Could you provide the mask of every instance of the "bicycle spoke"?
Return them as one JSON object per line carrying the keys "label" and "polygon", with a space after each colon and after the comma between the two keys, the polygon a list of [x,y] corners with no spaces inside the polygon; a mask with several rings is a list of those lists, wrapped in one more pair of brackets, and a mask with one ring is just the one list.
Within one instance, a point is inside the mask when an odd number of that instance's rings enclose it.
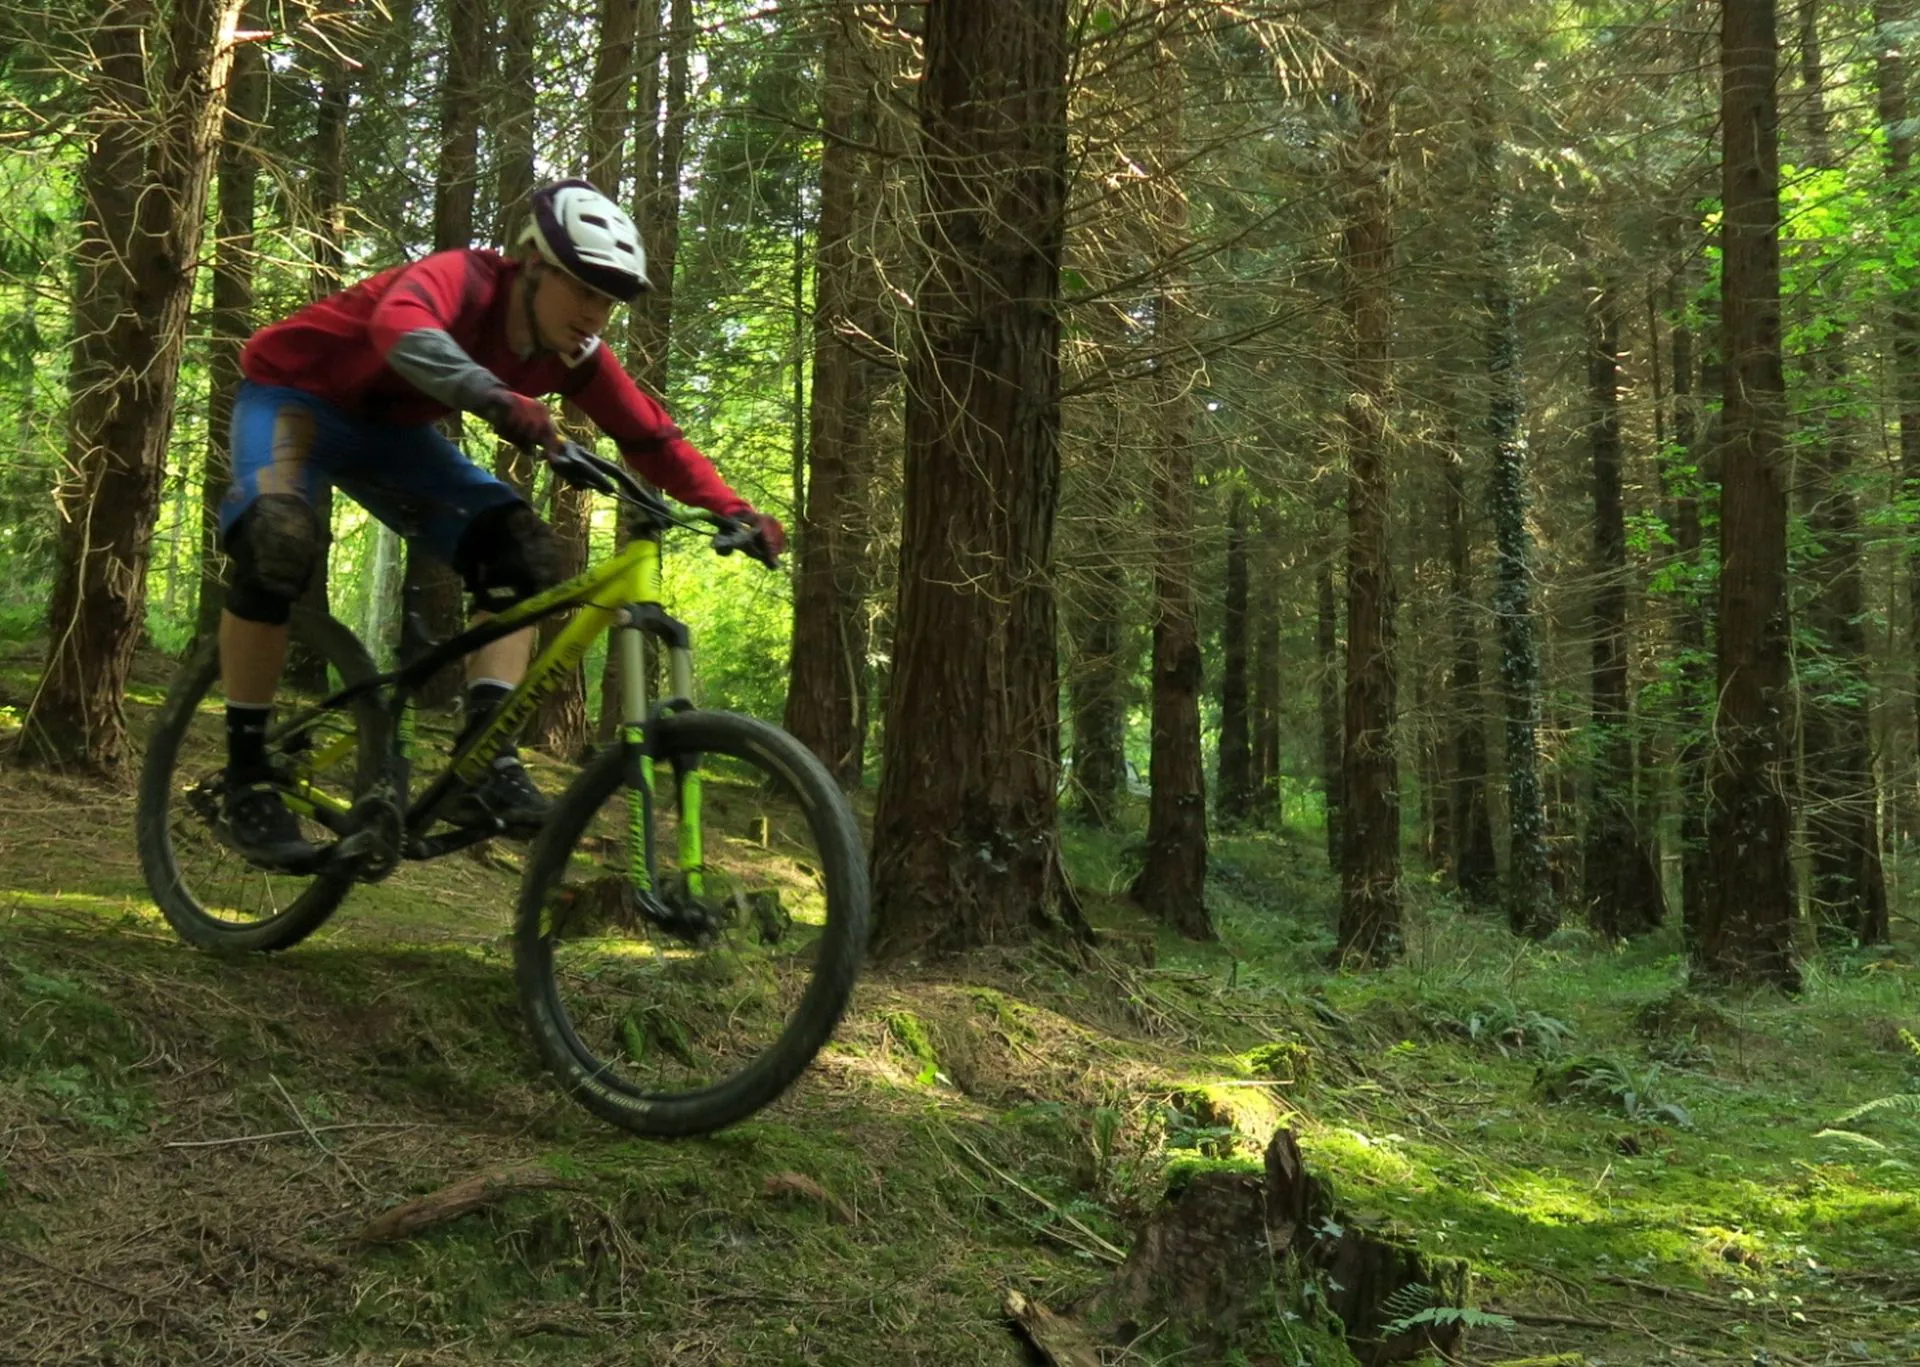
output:
{"label": "bicycle spoke", "polygon": [[560,884],[548,893],[554,986],[573,1032],[606,1073],[641,1093],[671,1095],[709,1087],[743,1070],[777,1039],[798,1007],[812,974],[810,949],[827,922],[823,865],[798,802],[777,776],[746,760],[708,754],[682,785],[669,765],[658,768],[651,823],[655,858],[649,871],[642,854],[645,826],[633,820],[639,790],[622,786],[595,814],[576,842]]}
{"label": "bicycle spoke", "polygon": [[[143,771],[141,807],[142,861],[157,900],[181,934],[197,943],[257,948],[283,948],[311,930],[343,896],[351,875],[330,871],[300,873],[271,872],[252,865],[232,847],[224,827],[225,711],[211,649],[203,649],[190,663],[169,697],[164,725],[156,730]],[[268,745],[269,764],[305,839],[322,851],[338,840],[339,816],[349,810],[381,752],[382,714],[370,703],[349,711],[322,713],[293,737],[276,735]],[[276,700],[276,718],[294,718],[307,712],[339,685],[338,668],[315,669],[310,654],[303,664],[298,654]],[[295,633],[311,652],[317,639],[329,663],[341,657],[360,670],[351,638],[337,624],[308,620]]]}

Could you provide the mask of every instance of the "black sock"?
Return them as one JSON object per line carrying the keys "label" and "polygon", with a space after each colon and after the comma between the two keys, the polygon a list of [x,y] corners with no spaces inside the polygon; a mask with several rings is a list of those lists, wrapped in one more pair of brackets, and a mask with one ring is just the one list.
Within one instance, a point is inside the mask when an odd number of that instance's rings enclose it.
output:
{"label": "black sock", "polygon": [[228,749],[228,772],[230,777],[243,780],[265,777],[268,772],[265,744],[271,716],[271,705],[230,703],[226,706],[226,730]]}
{"label": "black sock", "polygon": [[[497,680],[487,679],[470,684],[467,691],[465,708],[466,718],[460,737],[462,742],[481,727],[492,715],[501,703],[513,690],[513,686]],[[502,754],[516,753],[515,747],[510,744],[502,749]]]}

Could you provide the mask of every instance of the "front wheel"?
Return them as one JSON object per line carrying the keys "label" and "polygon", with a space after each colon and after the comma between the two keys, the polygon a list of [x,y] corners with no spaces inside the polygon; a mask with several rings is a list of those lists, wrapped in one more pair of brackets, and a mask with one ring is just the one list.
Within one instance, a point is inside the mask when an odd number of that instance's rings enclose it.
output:
{"label": "front wheel", "polygon": [[712,1132],[757,1112],[793,1083],[827,1041],[847,1005],[867,939],[869,900],[864,857],[851,809],[823,766],[791,736],[757,720],[729,713],[696,711],[666,717],[651,725],[644,758],[638,746],[610,746],[562,796],[531,852],[520,898],[515,945],[517,982],[525,1014],[542,1058],[584,1106],[617,1126],[644,1135],[681,1136]]}

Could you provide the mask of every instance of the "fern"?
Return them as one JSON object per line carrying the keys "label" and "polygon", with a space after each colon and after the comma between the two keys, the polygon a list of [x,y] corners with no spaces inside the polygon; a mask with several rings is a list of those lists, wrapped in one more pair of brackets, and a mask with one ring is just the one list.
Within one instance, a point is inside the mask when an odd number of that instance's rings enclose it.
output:
{"label": "fern", "polygon": [[1870,1114],[1884,1111],[1899,1114],[1920,1114],[1920,1093],[1900,1093],[1871,1100],[1837,1118],[1835,1124],[1847,1124]]}
{"label": "fern", "polygon": [[1433,1307],[1435,1300],[1434,1289],[1424,1284],[1410,1283],[1399,1288],[1383,1303],[1382,1312],[1397,1322],[1425,1311]]}
{"label": "fern", "polygon": [[1445,1327],[1510,1329],[1516,1327],[1516,1322],[1507,1316],[1466,1307],[1442,1306],[1428,1308],[1385,1324],[1380,1331],[1383,1337],[1391,1337],[1423,1327]]}
{"label": "fern", "polygon": [[[1888,1114],[1899,1116],[1920,1116],[1920,1091],[1893,1094],[1873,1099],[1845,1113],[1832,1122],[1833,1126],[1845,1126],[1871,1115]],[[1886,1146],[1855,1131],[1829,1127],[1817,1133],[1816,1137],[1842,1138],[1865,1146],[1884,1150]],[[1920,1036],[1909,1030],[1901,1029],[1898,1036],[1909,1051],[1920,1059]]]}

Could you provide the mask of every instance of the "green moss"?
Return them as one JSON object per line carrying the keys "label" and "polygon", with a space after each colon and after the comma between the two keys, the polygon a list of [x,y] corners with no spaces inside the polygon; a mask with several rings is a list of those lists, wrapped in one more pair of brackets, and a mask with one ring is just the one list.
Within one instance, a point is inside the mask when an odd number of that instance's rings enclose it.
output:
{"label": "green moss", "polygon": [[1313,1049],[1304,1042],[1295,1040],[1277,1040],[1257,1047],[1242,1056],[1241,1062],[1251,1075],[1290,1083],[1302,1083],[1312,1080]]}
{"label": "green moss", "polygon": [[910,1011],[897,1010],[888,1013],[886,1020],[891,1035],[917,1064],[916,1081],[923,1085],[931,1085],[939,1076],[939,1066],[934,1045],[926,1026],[919,1016]]}
{"label": "green moss", "polygon": [[[572,1185],[521,1195],[390,1248],[364,1249],[349,1238],[363,1195],[297,1135],[260,1150],[214,1147],[194,1164],[255,1163],[273,1179],[247,1194],[250,1216],[347,1265],[341,1276],[255,1279],[275,1325],[305,1324],[288,1347],[384,1361],[409,1356],[552,1364],[667,1361],[683,1345],[716,1361],[1004,1363],[1013,1351],[995,1310],[1010,1283],[1064,1306],[1100,1284],[1109,1267],[1078,1227],[1120,1246],[1163,1194],[1210,1170],[1258,1175],[1264,1139],[1284,1117],[1348,1218],[1409,1233],[1431,1254],[1466,1258],[1503,1308],[1580,1314],[1620,1325],[1587,1345],[1593,1360],[1630,1362],[1762,1345],[1811,1361],[1850,1359],[1855,1340],[1898,1361],[1920,1352],[1912,1317],[1875,1277],[1906,1264],[1919,1215],[1909,1131],[1886,1121],[1881,1152],[1815,1135],[1860,1102],[1912,1089],[1916,1061],[1897,1033],[1920,1024],[1920,972],[1897,958],[1815,961],[1802,999],[1689,993],[1675,931],[1617,950],[1575,933],[1535,946],[1414,889],[1405,960],[1375,974],[1326,975],[1332,888],[1313,842],[1253,833],[1217,841],[1218,946],[1155,938],[1159,968],[1123,967],[1152,1013],[1122,1014],[1112,979],[1036,955],[987,958],[935,983],[874,969],[830,1054],[773,1108],[720,1136],[662,1144],[610,1131],[566,1100],[533,1060],[520,1020],[505,934],[515,885],[511,871],[456,860],[359,890],[316,942],[278,957],[217,960],[173,945],[140,894],[129,856],[105,868],[99,833],[127,830],[123,798],[64,794],[76,834],[19,876],[46,891],[10,896],[0,941],[0,1130],[78,1138],[92,1172],[178,1205],[180,1158],[164,1142],[285,1131],[291,1120],[269,1073],[313,1123],[412,1123],[412,1131],[324,1135],[383,1205],[500,1163],[542,1162]],[[128,1232],[90,1226],[101,1205],[30,1143],[9,1151],[0,1229],[55,1264],[75,1265]],[[1217,1353],[1170,1327],[1135,1348],[1144,1362],[1347,1363],[1346,1351],[1299,1286],[1277,1275],[1263,1315]],[[1528,1018],[1565,1023],[1569,1039],[1685,1102],[1695,1129],[1612,1105],[1554,1103],[1532,1089],[1537,1065],[1555,1057]],[[1097,917],[1129,936],[1157,937],[1123,901],[1127,837],[1074,833],[1067,854],[1094,889]],[[1619,1279],[1684,1289],[1724,1305],[1726,1313],[1629,1289]],[[903,1070],[924,1082],[981,1073],[969,1091],[899,1086]],[[774,1182],[795,1174],[821,1186],[826,1203]]]}

